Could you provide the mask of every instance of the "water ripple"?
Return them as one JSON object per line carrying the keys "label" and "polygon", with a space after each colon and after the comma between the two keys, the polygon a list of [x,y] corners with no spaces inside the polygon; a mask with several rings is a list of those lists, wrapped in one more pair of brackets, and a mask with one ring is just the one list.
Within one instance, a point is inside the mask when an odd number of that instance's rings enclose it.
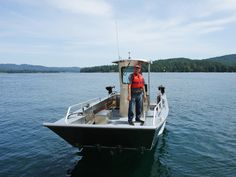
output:
{"label": "water ripple", "polygon": [[68,176],[85,176],[89,174],[93,176],[136,176],[165,177],[169,176],[178,177],[186,176],[190,177],[199,176],[209,177],[216,176],[234,177],[236,173],[236,114],[235,110],[236,98],[236,79],[235,74],[181,73],[152,73],[151,97],[155,98],[158,85],[162,84],[166,86],[167,95],[170,107],[170,112],[165,130],[155,150],[151,154],[139,155],[126,152],[112,156],[105,154],[90,153],[78,154],[78,149],[72,147],[48,129],[42,126],[42,122],[52,122],[63,116],[68,105],[84,101],[89,98],[107,96],[105,85],[115,84],[118,89],[117,73],[75,74],[59,74],[14,74],[0,75],[1,85],[0,98],[1,102],[0,107],[0,175],[6,177],[16,176],[25,177],[32,176],[36,177],[47,176],[53,177]]}

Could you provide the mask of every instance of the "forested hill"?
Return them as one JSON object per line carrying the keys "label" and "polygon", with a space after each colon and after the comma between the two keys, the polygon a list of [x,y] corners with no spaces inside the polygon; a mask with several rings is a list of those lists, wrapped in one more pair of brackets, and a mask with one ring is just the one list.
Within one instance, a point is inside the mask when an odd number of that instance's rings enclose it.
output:
{"label": "forested hill", "polygon": [[41,73],[50,73],[67,72],[80,72],[80,68],[78,67],[48,67],[36,65],[31,65],[23,64],[19,65],[13,64],[0,64],[0,72],[7,73]]}
{"label": "forested hill", "polygon": [[[151,65],[151,71],[154,72],[236,72],[236,54],[231,54],[233,55],[227,55],[219,57],[212,58],[206,59],[195,59],[181,58],[163,59],[155,60]],[[115,65],[105,65],[103,66],[89,67],[85,68],[81,68],[81,72],[117,72],[119,68]],[[143,65],[143,72],[147,71],[147,67]]]}
{"label": "forested hill", "polygon": [[154,61],[151,67],[152,72],[236,72],[236,56],[235,54],[233,55],[229,55],[207,59],[198,60],[196,59],[194,60],[186,58],[176,58],[172,59],[158,60]]}
{"label": "forested hill", "polygon": [[219,62],[225,65],[234,66],[236,66],[236,54],[231,54],[233,55],[227,55],[219,57],[217,57],[206,59],[207,60],[217,62]]}
{"label": "forested hill", "polygon": [[[195,59],[183,58],[161,59],[155,60],[151,65],[151,71],[154,72],[236,72],[236,54],[231,54],[233,55],[228,55],[217,57],[206,59]],[[41,72],[45,73],[70,72],[118,72],[118,68],[117,65],[107,65],[91,67],[82,68],[76,67],[48,67],[36,65],[30,65],[24,64],[20,65],[12,64],[0,64],[0,73],[36,73]],[[142,68],[143,72],[147,71],[147,66],[143,65]]]}

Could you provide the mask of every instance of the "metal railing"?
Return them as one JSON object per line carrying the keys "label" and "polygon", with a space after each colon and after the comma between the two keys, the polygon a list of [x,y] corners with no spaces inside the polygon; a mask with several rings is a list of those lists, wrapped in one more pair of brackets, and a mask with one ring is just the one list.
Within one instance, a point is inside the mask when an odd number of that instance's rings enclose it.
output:
{"label": "metal railing", "polygon": [[65,123],[68,124],[68,119],[71,115],[76,114],[80,113],[79,112],[71,112],[72,108],[75,109],[76,107],[76,110],[80,110],[82,111],[81,113],[84,113],[85,108],[87,108],[91,106],[91,103],[93,103],[101,101],[101,98],[96,98],[89,100],[85,102],[80,103],[73,105],[69,106],[65,117]]}
{"label": "metal railing", "polygon": [[162,99],[162,95],[161,98],[159,102],[155,107],[154,109],[153,120],[153,125],[155,125],[157,115],[159,115],[163,107]]}

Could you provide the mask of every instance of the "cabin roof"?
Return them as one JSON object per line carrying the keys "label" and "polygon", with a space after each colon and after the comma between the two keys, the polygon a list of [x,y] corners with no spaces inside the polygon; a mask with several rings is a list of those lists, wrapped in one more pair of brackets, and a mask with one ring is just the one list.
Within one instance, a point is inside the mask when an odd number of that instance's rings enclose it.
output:
{"label": "cabin roof", "polygon": [[128,61],[126,62],[135,61],[146,63],[151,63],[151,61],[146,59],[122,59],[120,60],[114,61],[111,63],[116,63],[117,64],[121,62],[125,62]]}

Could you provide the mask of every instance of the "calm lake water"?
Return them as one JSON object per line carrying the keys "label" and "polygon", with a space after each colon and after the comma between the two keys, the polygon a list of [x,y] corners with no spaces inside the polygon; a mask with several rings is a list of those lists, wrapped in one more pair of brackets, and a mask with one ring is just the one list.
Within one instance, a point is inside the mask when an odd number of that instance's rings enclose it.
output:
{"label": "calm lake water", "polygon": [[62,73],[58,74],[0,74],[0,177],[53,177],[76,176],[81,177],[90,176],[113,177],[161,177],[165,176],[176,177],[188,176],[193,177],[203,176],[216,177],[236,177],[236,73],[152,73],[151,97],[155,99],[157,87],[161,84],[165,85],[170,109],[167,125],[163,135],[160,139],[157,147],[152,153],[140,154],[129,152],[115,153],[113,156],[106,152],[99,153],[91,152],[78,153],[78,149],[72,147],[47,128],[43,127],[43,122],[54,122],[64,115],[68,106],[91,98],[107,96],[105,86],[113,84],[119,91],[118,77],[117,73],[74,74],[70,73]]}

